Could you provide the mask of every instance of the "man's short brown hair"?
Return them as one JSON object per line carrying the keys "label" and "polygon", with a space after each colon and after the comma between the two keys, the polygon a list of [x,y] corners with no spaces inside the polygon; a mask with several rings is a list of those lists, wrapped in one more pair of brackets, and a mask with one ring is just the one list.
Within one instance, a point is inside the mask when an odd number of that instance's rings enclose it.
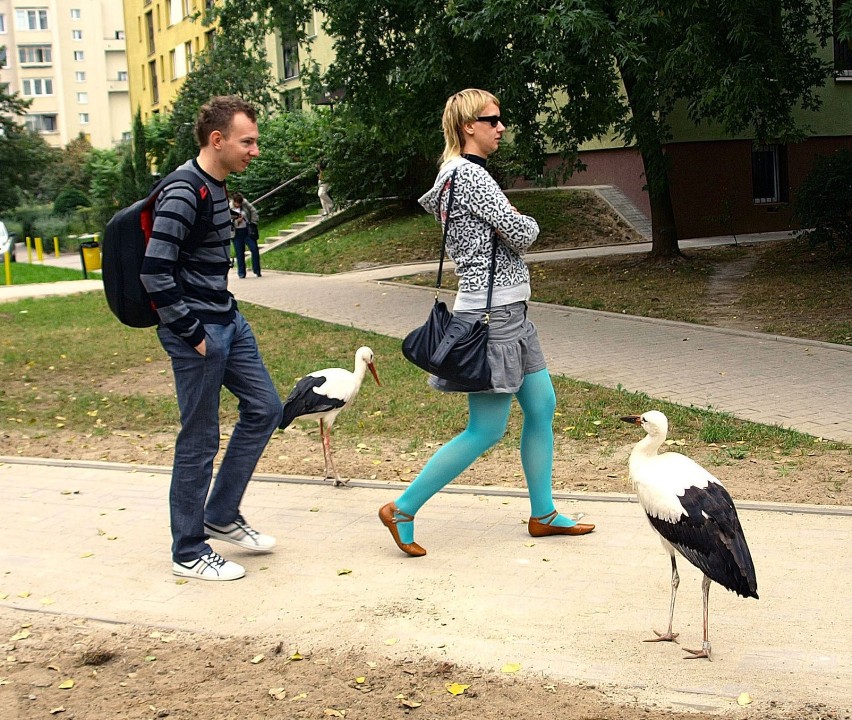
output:
{"label": "man's short brown hair", "polygon": [[254,107],[236,95],[213,97],[210,101],[201,107],[195,126],[195,135],[200,147],[204,147],[208,144],[212,132],[217,130],[227,137],[230,126],[234,116],[239,113],[245,114],[252,122],[256,122],[257,115]]}

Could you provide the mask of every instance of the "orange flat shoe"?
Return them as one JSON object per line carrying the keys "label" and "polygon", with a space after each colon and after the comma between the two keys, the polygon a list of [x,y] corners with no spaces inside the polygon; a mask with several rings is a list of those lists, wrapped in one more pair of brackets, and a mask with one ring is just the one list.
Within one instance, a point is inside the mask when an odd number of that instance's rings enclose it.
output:
{"label": "orange flat shoe", "polygon": [[559,512],[555,510],[546,515],[539,517],[530,517],[528,524],[528,531],[531,536],[536,537],[541,537],[557,535],[565,535],[576,536],[590,533],[595,529],[595,525],[591,524],[582,524],[578,523],[574,525],[566,527],[552,525],[553,520],[558,516]]}
{"label": "orange flat shoe", "polygon": [[414,521],[414,516],[403,512],[397,508],[392,501],[379,509],[378,516],[381,521],[388,529],[397,546],[405,553],[414,557],[420,557],[426,555],[427,551],[416,543],[403,543],[400,538],[397,526],[401,521],[405,523]]}

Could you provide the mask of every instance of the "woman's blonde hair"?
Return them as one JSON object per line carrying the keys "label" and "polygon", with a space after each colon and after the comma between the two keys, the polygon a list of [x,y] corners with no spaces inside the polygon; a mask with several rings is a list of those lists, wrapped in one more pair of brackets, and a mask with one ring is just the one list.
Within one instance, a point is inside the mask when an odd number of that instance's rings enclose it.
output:
{"label": "woman's blonde hair", "polygon": [[464,140],[462,132],[463,125],[474,121],[484,108],[492,102],[499,106],[499,101],[494,95],[484,90],[469,88],[456,93],[447,100],[442,118],[442,125],[445,142],[445,146],[441,158],[441,165],[461,155]]}

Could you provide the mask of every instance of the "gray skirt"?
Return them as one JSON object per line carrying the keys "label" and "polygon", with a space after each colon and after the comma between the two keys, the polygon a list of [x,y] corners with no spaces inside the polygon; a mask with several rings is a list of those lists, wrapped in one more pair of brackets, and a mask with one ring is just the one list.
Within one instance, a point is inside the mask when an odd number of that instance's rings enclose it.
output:
{"label": "gray skirt", "polygon": [[[535,326],[527,317],[527,302],[517,302],[507,305],[492,307],[490,318],[487,355],[492,377],[492,389],[483,392],[490,393],[516,393],[520,389],[525,375],[540,371],[546,368],[546,363]],[[443,392],[469,392],[449,381],[429,375],[429,386]],[[482,318],[485,310],[464,310],[453,313],[456,317],[473,322]]]}

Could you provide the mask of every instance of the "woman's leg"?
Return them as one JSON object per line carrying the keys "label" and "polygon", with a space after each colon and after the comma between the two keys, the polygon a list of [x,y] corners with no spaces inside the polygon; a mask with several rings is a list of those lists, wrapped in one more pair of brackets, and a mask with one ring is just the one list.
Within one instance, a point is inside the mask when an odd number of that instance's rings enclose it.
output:
{"label": "woman's leg", "polygon": [[[430,459],[412,483],[396,501],[397,508],[403,512],[413,516],[430,498],[457,477],[483,453],[499,441],[505,432],[511,405],[512,396],[508,394],[485,394],[473,393],[468,395],[469,411],[469,421],[465,430],[439,449]],[[413,522],[404,522],[397,525],[402,543],[412,543],[414,533]]]}
{"label": "woman's leg", "polygon": [[[516,395],[524,415],[523,427],[521,437],[521,461],[530,495],[531,517],[541,517],[553,512],[555,508],[552,493],[553,443],[553,420],[556,404],[556,397],[548,371],[544,369],[525,376],[521,387]],[[563,515],[559,515],[549,524],[556,527],[568,527],[577,523]]]}

